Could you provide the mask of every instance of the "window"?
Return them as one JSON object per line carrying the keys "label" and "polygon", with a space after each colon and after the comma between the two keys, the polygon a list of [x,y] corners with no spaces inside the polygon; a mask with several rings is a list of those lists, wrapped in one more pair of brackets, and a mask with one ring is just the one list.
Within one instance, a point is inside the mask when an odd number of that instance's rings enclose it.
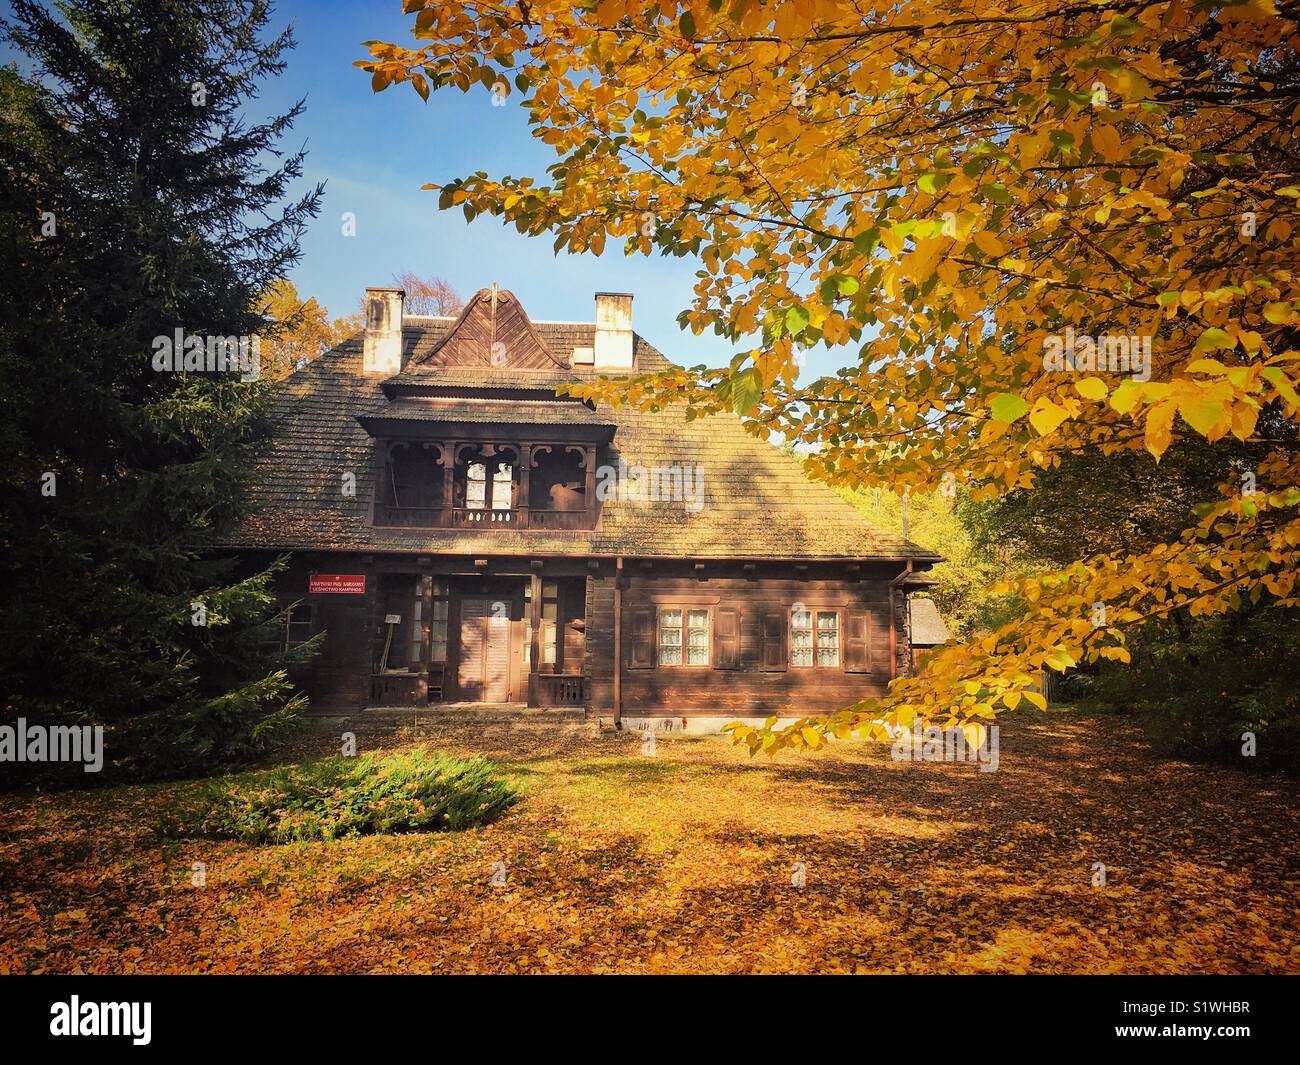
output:
{"label": "window", "polygon": [[555,665],[557,657],[558,604],[558,585],[553,582],[543,582],[541,657],[543,665]]}
{"label": "window", "polygon": [[709,662],[709,613],[707,609],[687,610],[687,644],[686,665],[691,666],[707,666]]}
{"label": "window", "polygon": [[287,649],[296,647],[308,641],[312,634],[312,610],[310,605],[299,603],[290,608],[287,621]]}
{"label": "window", "polygon": [[469,464],[466,477],[466,508],[471,509],[482,509],[486,508],[487,492],[486,467],[482,462],[474,462]]}
{"label": "window", "polygon": [[659,614],[659,640],[658,661],[659,665],[682,665],[682,610],[678,608],[663,608]]}
{"label": "window", "polygon": [[284,653],[305,643],[312,637],[312,607],[305,603],[296,603],[287,608],[284,614],[284,623],[280,630],[278,640],[268,641],[271,649],[279,653]]}
{"label": "window", "polygon": [[833,611],[818,611],[816,615],[816,665],[820,668],[839,668],[839,637],[838,614]]}
{"label": "window", "polygon": [[838,611],[822,610],[812,611],[799,606],[790,612],[789,665],[793,668],[840,668],[840,632]]}
{"label": "window", "polygon": [[789,660],[791,667],[811,667],[813,663],[813,642],[812,613],[805,609],[797,608],[790,613],[790,639]]}
{"label": "window", "polygon": [[412,611],[410,664],[413,669],[418,670],[422,668],[423,650],[423,638],[424,634],[422,621],[423,609],[423,600],[419,580],[417,580]]}
{"label": "window", "polygon": [[513,481],[513,467],[508,464],[501,464],[497,469],[493,478],[492,503],[492,510],[510,510],[512,505]]}
{"label": "window", "polygon": [[709,662],[709,609],[703,608],[662,607],[659,612],[658,664],[662,666],[707,666]]}
{"label": "window", "polygon": [[[541,628],[541,660],[543,665],[553,666],[557,664],[558,633],[558,583],[546,581],[542,583]],[[532,594],[531,581],[524,585],[525,608],[524,613],[524,657],[527,668],[533,670],[532,655],[531,603]]]}
{"label": "window", "polygon": [[446,662],[447,649],[449,589],[447,581],[434,579],[432,590],[432,608],[430,626],[430,660],[433,664]]}

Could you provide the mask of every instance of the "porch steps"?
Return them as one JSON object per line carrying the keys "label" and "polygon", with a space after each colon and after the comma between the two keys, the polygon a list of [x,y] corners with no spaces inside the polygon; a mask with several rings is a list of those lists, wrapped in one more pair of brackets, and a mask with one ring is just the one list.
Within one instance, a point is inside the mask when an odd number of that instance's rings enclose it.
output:
{"label": "porch steps", "polygon": [[587,720],[587,711],[581,707],[530,707],[522,703],[513,704],[453,703],[411,707],[368,707],[359,712],[364,719],[406,722],[418,716],[423,721],[453,721],[486,724],[535,724],[541,726],[563,722],[582,722]]}
{"label": "porch steps", "polygon": [[412,729],[421,734],[429,730],[439,733],[451,730],[463,736],[491,737],[517,733],[545,736],[599,733],[599,722],[580,707],[544,708],[513,704],[441,704],[421,707],[369,707],[350,713],[330,712],[311,714],[313,725],[322,731],[351,731],[359,734],[390,734]]}

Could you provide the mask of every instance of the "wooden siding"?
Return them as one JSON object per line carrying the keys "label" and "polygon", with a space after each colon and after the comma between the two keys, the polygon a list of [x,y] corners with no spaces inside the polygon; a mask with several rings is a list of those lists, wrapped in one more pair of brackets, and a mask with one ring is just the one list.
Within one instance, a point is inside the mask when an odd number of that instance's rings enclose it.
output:
{"label": "wooden siding", "polygon": [[429,354],[416,356],[413,365],[433,367],[475,367],[505,369],[549,370],[567,369],[567,365],[548,348],[513,294],[505,290],[482,289],[472,297],[444,339]]}
{"label": "wooden siding", "polygon": [[[775,563],[754,575],[742,576],[738,564],[728,575],[697,579],[690,565],[654,563],[650,571],[632,559],[623,571],[621,703],[623,715],[766,714],[794,715],[835,709],[864,697],[883,694],[890,677],[889,580],[899,572],[893,564],[862,565],[854,578],[828,570],[800,577],[793,565]],[[311,554],[295,556],[277,582],[277,596],[284,605],[299,599],[312,607],[313,632],[327,631],[322,651],[309,666],[294,670],[293,679],[309,696],[313,711],[350,712],[370,704],[370,678],[382,648],[386,612],[404,616],[394,650],[408,655],[412,636],[407,620],[420,576],[447,581],[450,589],[445,701],[479,697],[459,685],[461,603],[468,599],[498,599],[509,604],[509,699],[522,702],[529,692],[522,651],[525,613],[523,588],[532,570],[528,559],[491,559],[490,571],[478,572],[473,559],[461,556],[372,556]],[[612,560],[546,559],[541,577],[560,587],[559,672],[584,676],[589,709],[605,718],[615,712],[615,567]],[[651,617],[663,604],[698,605],[710,609],[710,664],[706,667],[632,667],[634,616]],[[789,666],[788,613],[796,602],[813,611],[832,608],[839,614],[840,664],[836,669]],[[308,595],[308,578],[313,573],[365,573],[365,595]],[[897,589],[895,650],[898,672],[908,671],[911,661],[902,591]]]}
{"label": "wooden siding", "polygon": [[[795,715],[836,709],[865,697],[883,695],[889,679],[889,589],[887,576],[862,581],[741,578],[698,580],[690,577],[632,576],[623,595],[622,716],[679,716],[693,713],[778,714]],[[633,636],[661,607],[707,607],[712,612],[709,667],[642,665],[646,655]],[[789,660],[788,616],[797,603],[812,612],[833,610],[838,616],[839,665],[827,668],[792,666]],[[738,615],[738,641],[732,641],[732,615]],[[593,692],[601,690],[593,674]]]}

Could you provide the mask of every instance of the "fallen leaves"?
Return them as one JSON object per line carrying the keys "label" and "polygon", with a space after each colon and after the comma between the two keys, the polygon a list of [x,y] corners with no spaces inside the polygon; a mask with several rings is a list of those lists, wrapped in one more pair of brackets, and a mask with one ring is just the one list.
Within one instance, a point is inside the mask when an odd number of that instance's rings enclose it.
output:
{"label": "fallen leaves", "polygon": [[[529,799],[493,825],[460,833],[409,834],[283,845],[160,839],[150,828],[194,783],[1,797],[5,833],[0,839],[0,972],[1012,972],[1300,972],[1300,841],[1293,829],[1300,802],[1298,782],[1160,760],[1121,724],[1024,708],[1003,718],[1001,769],[985,775],[968,766],[890,761],[888,747],[836,741],[814,756],[788,751],[777,762],[755,761],[720,738],[663,740],[648,759],[632,735],[493,734],[447,725],[416,740],[457,754],[485,752],[526,782]],[[205,862],[206,886],[191,886],[192,862]],[[1091,886],[1095,862],[1107,866],[1107,887]],[[807,876],[801,889],[791,881],[798,862]]]}

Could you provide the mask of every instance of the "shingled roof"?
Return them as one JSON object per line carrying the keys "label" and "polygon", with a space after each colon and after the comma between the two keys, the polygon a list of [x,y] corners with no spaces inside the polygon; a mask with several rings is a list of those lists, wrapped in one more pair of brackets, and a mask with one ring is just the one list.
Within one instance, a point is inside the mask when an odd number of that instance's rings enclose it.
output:
{"label": "shingled roof", "polygon": [[[362,335],[356,335],[293,374],[280,388],[273,414],[280,437],[258,471],[257,508],[229,545],[244,548],[476,554],[482,556],[516,554],[624,555],[638,557],[757,559],[937,559],[934,553],[874,528],[832,490],[807,478],[796,460],[746,432],[738,418],[730,414],[685,421],[681,408],[655,413],[542,399],[558,383],[608,374],[583,366],[552,370],[554,364],[570,364],[574,348],[594,346],[595,323],[529,322],[554,362],[537,357],[538,368],[516,373],[491,367],[440,367],[436,357],[457,319],[407,316],[403,326],[404,368],[395,378],[362,374]],[[651,502],[612,498],[604,502],[599,529],[590,530],[492,530],[383,528],[370,525],[375,447],[363,424],[375,419],[417,417],[437,404],[459,419],[499,414],[503,422],[543,422],[557,412],[570,420],[617,426],[612,443],[601,448],[599,462],[613,466],[704,466],[704,506],[693,512],[681,502]],[[634,334],[632,373],[660,370],[674,365],[643,338]],[[532,390],[529,398],[491,399],[490,390]],[[343,494],[346,473],[356,475],[355,495]]]}

